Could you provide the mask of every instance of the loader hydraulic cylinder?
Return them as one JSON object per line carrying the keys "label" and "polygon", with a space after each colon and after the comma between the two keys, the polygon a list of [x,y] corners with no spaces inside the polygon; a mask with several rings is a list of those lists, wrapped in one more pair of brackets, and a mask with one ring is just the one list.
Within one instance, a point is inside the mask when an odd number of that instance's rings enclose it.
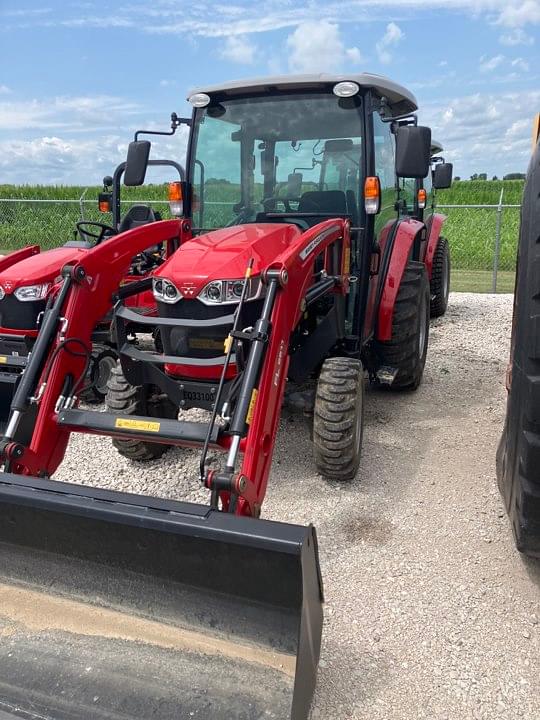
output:
{"label": "loader hydraulic cylinder", "polygon": [[252,346],[247,362],[236,408],[231,424],[231,433],[241,437],[246,431],[246,423],[253,394],[258,382],[264,356],[264,352],[271,328],[271,317],[278,286],[278,279],[271,279],[268,284],[266,296],[261,315],[254,326]]}

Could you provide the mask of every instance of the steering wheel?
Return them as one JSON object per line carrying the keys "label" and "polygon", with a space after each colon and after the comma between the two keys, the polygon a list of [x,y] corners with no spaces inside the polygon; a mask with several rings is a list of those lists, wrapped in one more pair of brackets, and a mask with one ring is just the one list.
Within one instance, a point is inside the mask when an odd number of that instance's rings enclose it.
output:
{"label": "steering wheel", "polygon": [[276,204],[280,202],[284,205],[286,212],[293,212],[291,209],[290,203],[298,203],[301,199],[298,197],[284,197],[272,196],[263,200],[263,205],[266,211],[268,211],[266,206],[272,204],[270,203]]}
{"label": "steering wheel", "polygon": [[[99,245],[104,239],[106,234],[117,235],[117,230],[110,226],[104,223],[88,221],[81,221],[76,224],[76,229],[83,241],[85,241],[89,238],[96,240],[95,245]],[[100,232],[93,232],[84,226],[99,228]]]}

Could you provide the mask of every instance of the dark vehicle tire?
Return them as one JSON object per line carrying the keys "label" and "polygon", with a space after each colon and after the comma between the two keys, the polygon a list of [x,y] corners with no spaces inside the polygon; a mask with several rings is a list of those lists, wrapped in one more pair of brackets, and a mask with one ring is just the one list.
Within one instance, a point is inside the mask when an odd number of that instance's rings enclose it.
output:
{"label": "dark vehicle tire", "polygon": [[427,353],[429,334],[430,306],[429,283],[426,269],[423,263],[410,261],[405,269],[397,295],[393,314],[391,340],[384,342],[375,341],[375,351],[379,361],[379,366],[390,368],[396,373],[390,388],[399,390],[406,389],[414,390],[421,384]]}
{"label": "dark vehicle tire", "polygon": [[540,370],[540,327],[537,320],[540,315],[540,299],[538,295],[538,271],[540,261],[540,142],[530,162],[523,196],[518,254],[510,364],[508,376],[508,396],[505,423],[496,458],[498,485],[510,519],[517,549],[528,556],[540,557],[540,384],[538,379]]}
{"label": "dark vehicle tire", "polygon": [[435,250],[433,261],[430,288],[431,297],[430,310],[431,317],[439,317],[445,314],[448,304],[451,266],[448,240],[444,237],[440,237]]}
{"label": "dark vehicle tire", "polygon": [[364,407],[364,371],[361,361],[354,358],[328,358],[323,364],[318,380],[314,410],[313,438],[315,463],[319,473],[328,479],[345,481],[354,479],[359,466],[362,446]]}
{"label": "dark vehicle tire", "polygon": [[113,370],[116,366],[118,359],[118,355],[116,351],[107,345],[94,344],[92,351],[90,363],[85,383],[86,387],[80,394],[80,399],[90,404],[103,402],[107,393],[109,379]]}
{"label": "dark vehicle tire", "polygon": [[[179,408],[154,386],[134,386],[129,383],[123,374],[120,364],[118,363],[111,373],[106,401],[108,411],[119,415],[146,416],[173,419],[178,416]],[[112,443],[121,455],[131,460],[144,462],[160,458],[170,446],[163,444],[137,440],[114,438]]]}

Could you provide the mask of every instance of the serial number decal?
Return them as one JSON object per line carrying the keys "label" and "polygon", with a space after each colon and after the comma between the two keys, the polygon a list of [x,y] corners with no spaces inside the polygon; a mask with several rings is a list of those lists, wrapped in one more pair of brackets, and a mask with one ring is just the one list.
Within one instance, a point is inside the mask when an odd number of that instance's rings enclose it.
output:
{"label": "serial number decal", "polygon": [[327,237],[334,232],[340,228],[337,226],[332,226],[319,235],[314,238],[299,254],[300,260],[305,260]]}
{"label": "serial number decal", "polygon": [[7,360],[7,356],[0,356],[0,364],[7,364],[8,358]]}
{"label": "serial number decal", "polygon": [[184,397],[189,400],[202,401],[212,402],[215,398],[215,394],[209,392],[195,391],[184,390]]}
{"label": "serial number decal", "polygon": [[160,422],[153,422],[123,418],[118,418],[115,422],[115,427],[119,429],[125,429],[136,430],[146,432],[159,432],[160,428]]}

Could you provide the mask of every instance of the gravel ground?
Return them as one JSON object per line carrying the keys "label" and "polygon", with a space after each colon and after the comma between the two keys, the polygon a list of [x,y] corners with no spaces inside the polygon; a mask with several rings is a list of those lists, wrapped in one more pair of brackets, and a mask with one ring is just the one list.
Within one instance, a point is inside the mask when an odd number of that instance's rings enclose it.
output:
{"label": "gravel ground", "polygon": [[[503,421],[505,402],[504,378],[509,346],[512,297],[453,293],[446,317],[432,322],[429,355],[422,387],[414,395],[368,391],[363,460],[357,479],[348,485],[324,482],[313,470],[307,420],[299,416],[284,417],[277,444],[272,477],[263,511],[268,518],[301,523],[314,522],[318,532],[326,597],[324,637],[313,720],[371,720],[540,718],[540,605],[539,600],[540,566],[526,562],[516,553],[494,478],[495,452]],[[196,488],[197,451],[173,450],[161,461],[143,466],[132,465],[115,454],[109,441],[89,436],[73,436],[65,461],[55,478],[172,497],[204,500],[207,495]]]}

